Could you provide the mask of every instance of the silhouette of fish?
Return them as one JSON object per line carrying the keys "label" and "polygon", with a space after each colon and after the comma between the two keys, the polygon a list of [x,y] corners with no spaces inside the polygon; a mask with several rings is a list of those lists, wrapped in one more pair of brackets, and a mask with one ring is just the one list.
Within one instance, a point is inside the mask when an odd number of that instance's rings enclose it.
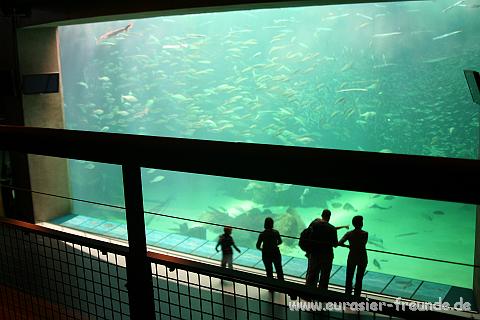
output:
{"label": "silhouette of fish", "polygon": [[378,260],[376,259],[374,259],[373,262],[374,266],[378,268],[380,270],[382,269],[380,264]]}
{"label": "silhouette of fish", "polygon": [[385,196],[384,199],[387,200],[392,200],[396,197],[389,195],[387,196]]}
{"label": "silhouette of fish", "polygon": [[343,206],[343,209],[349,211],[353,211],[357,212],[357,211],[351,204],[347,202],[347,204],[346,202]]}
{"label": "silhouette of fish", "polygon": [[338,208],[342,207],[342,204],[338,202],[335,202],[330,205],[334,208]]}
{"label": "silhouette of fish", "polygon": [[124,32],[126,32],[133,27],[133,23],[128,23],[125,27],[119,28],[112,31],[107,32],[101,35],[97,40],[97,44],[99,44],[101,41],[106,40],[117,35],[118,34]]}
{"label": "silhouette of fish", "polygon": [[444,212],[440,210],[437,210],[433,212],[433,214],[438,215],[445,215],[445,212]]}
{"label": "silhouette of fish", "polygon": [[369,207],[369,208],[374,209],[387,210],[392,208],[392,206],[385,207],[378,205],[375,203],[374,204]]}
{"label": "silhouette of fish", "polygon": [[396,235],[396,237],[401,237],[410,236],[418,234],[418,232],[412,232],[408,233],[405,233]]}

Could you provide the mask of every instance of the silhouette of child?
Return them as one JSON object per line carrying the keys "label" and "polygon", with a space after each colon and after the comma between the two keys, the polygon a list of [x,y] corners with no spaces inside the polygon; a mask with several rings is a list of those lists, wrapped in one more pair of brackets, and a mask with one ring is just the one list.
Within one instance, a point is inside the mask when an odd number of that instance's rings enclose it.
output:
{"label": "silhouette of child", "polygon": [[273,228],[274,222],[272,218],[268,217],[265,219],[264,226],[265,230],[259,235],[256,246],[257,249],[262,250],[262,259],[265,266],[266,274],[268,278],[273,278],[273,268],[272,263],[275,267],[275,270],[277,274],[277,278],[280,280],[284,280],[284,278],[281,260],[281,254],[278,245],[282,243],[282,240],[278,231]]}
{"label": "silhouette of child", "polygon": [[224,227],[224,234],[220,235],[218,242],[215,248],[218,253],[218,247],[221,246],[222,253],[221,266],[224,267],[233,268],[233,253],[232,246],[239,253],[241,252],[235,244],[233,238],[231,237],[232,229],[231,227]]}
{"label": "silhouette of child", "polygon": [[346,241],[349,241],[349,246],[350,248],[347,263],[345,293],[351,296],[352,290],[352,283],[355,270],[357,268],[356,276],[354,296],[360,296],[363,278],[368,262],[366,247],[368,239],[368,232],[362,230],[363,224],[363,216],[356,216],[352,218],[352,223],[355,229],[346,233],[339,242],[339,245],[344,245]]}

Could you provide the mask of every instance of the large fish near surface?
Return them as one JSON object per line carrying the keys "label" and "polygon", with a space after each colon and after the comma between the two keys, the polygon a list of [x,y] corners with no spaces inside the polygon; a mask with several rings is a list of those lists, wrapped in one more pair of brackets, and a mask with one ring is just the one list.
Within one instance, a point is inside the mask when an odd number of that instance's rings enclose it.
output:
{"label": "large fish near surface", "polygon": [[101,43],[100,42],[108,39],[115,36],[120,33],[125,32],[132,28],[133,24],[134,23],[129,23],[124,27],[107,32],[101,35],[97,40],[97,44]]}

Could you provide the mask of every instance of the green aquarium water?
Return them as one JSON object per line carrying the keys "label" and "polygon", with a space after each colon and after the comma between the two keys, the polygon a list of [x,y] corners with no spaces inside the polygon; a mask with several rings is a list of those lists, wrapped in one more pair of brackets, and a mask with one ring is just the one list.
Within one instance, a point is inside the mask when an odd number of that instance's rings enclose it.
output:
{"label": "green aquarium water", "polygon": [[[471,100],[463,69],[480,69],[480,0],[441,0],[433,2],[407,2],[303,7],[182,15],[65,26],[60,28],[62,77],[66,128],[79,130],[297,146],[476,159],[479,145],[479,108]],[[364,215],[364,227],[369,233],[368,248],[378,250],[471,264],[473,260],[475,235],[475,207],[470,205],[266,182],[198,175],[142,168],[144,210],[154,213],[261,231],[265,216],[272,216],[281,234],[296,237],[325,207],[332,210],[332,223],[337,226],[350,224],[353,215]],[[472,268],[369,251],[368,270],[470,288],[472,284]],[[123,206],[122,174],[119,166],[71,160],[70,167],[72,197]],[[213,240],[222,232],[222,227],[145,213],[147,229],[172,232]],[[75,202],[72,212],[119,222],[126,220],[123,212]],[[258,233],[234,230],[233,236],[239,246],[254,249]],[[304,257],[296,241],[285,237],[281,250],[284,255]],[[347,249],[336,248],[334,264],[346,265]],[[152,154],[163,151],[151,149]]]}

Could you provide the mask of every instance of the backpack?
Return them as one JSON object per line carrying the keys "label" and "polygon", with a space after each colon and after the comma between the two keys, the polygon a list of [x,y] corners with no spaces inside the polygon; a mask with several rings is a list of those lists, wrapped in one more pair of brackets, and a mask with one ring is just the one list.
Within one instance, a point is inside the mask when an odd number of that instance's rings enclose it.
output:
{"label": "backpack", "polygon": [[312,233],[312,228],[308,227],[302,231],[300,235],[299,243],[299,247],[304,251],[307,252],[311,251],[312,247],[312,243],[311,239]]}

